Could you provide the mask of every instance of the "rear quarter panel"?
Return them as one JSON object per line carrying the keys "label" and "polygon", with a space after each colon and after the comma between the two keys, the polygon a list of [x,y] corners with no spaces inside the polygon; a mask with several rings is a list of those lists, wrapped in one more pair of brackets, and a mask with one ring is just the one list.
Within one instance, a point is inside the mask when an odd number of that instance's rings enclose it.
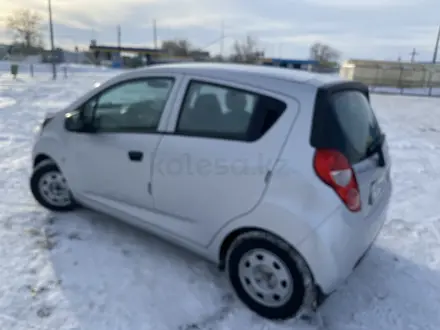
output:
{"label": "rear quarter panel", "polygon": [[252,212],[230,222],[217,233],[211,241],[209,247],[212,253],[218,253],[224,239],[232,232],[238,229],[245,228],[261,229],[272,233],[280,237],[300,251],[300,243],[341,204],[334,192],[317,178],[313,168],[314,149],[310,145],[309,141],[316,89],[313,85],[290,83],[285,85],[282,91],[294,98],[299,104],[299,111],[292,129],[285,139],[285,145],[276,163],[266,192],[260,203]]}
{"label": "rear quarter panel", "polygon": [[332,212],[342,203],[334,192],[318,178],[314,169],[314,158],[315,150],[310,144],[310,137],[315,100],[317,91],[316,87],[310,85],[297,92],[295,96],[300,102],[300,111],[294,127],[287,140],[286,145],[280,158],[279,159],[277,168],[273,175],[273,179],[270,184],[272,193],[283,197],[289,205],[291,210],[309,224],[311,228],[315,228]]}

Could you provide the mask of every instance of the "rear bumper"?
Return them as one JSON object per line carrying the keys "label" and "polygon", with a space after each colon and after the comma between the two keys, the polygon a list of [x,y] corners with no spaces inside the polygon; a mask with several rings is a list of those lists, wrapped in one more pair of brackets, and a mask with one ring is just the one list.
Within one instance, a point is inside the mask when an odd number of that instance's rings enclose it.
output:
{"label": "rear bumper", "polygon": [[353,219],[353,215],[347,214],[348,210],[343,206],[337,208],[323,224],[318,227],[298,248],[307,262],[323,295],[328,295],[338,287],[352,272],[366,254],[374,242],[386,220],[391,192],[391,186],[376,209],[368,217]]}
{"label": "rear bumper", "polygon": [[[317,301],[317,305],[320,306],[326,301],[326,299],[335,291],[329,291],[331,292],[324,293],[320,286],[318,284],[317,289],[317,295],[318,293]],[[362,262],[368,254],[368,253],[373,245],[374,241],[373,242],[361,256],[355,264],[353,268],[354,271]]]}

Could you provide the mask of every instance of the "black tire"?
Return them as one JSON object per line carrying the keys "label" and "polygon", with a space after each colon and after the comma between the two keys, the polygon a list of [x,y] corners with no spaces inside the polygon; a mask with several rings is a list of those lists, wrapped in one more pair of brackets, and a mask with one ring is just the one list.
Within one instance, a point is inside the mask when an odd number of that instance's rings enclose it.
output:
{"label": "black tire", "polygon": [[[226,258],[226,269],[230,282],[238,297],[246,306],[260,316],[272,320],[285,320],[290,319],[296,316],[300,316],[300,312],[307,309],[307,307],[314,308],[315,304],[315,287],[312,276],[305,262],[297,252],[282,240],[268,233],[257,231],[252,231],[239,236],[232,244],[228,251]],[[286,280],[280,280],[283,276],[278,277],[279,272],[275,274],[277,286],[289,287],[293,289],[291,293],[286,295],[285,300],[282,305],[276,306],[269,306],[262,303],[253,297],[247,291],[253,291],[262,298],[261,293],[253,289],[252,282],[256,285],[256,282],[240,275],[240,261],[249,253],[258,249],[260,251],[266,251],[268,256],[276,256],[284,266],[283,274],[290,274],[292,282],[286,285]],[[246,267],[253,267],[246,262],[241,266]],[[273,295],[271,299],[268,293],[269,299],[274,300],[277,295]],[[275,271],[280,268],[274,267]]]}
{"label": "black tire", "polygon": [[59,212],[66,212],[74,210],[78,206],[73,197],[69,189],[67,193],[69,197],[67,202],[67,198],[63,198],[63,203],[51,202],[49,198],[44,195],[40,188],[40,181],[43,180],[52,173],[54,176],[57,175],[63,176],[61,172],[57,165],[51,160],[45,160],[36,166],[34,169],[30,179],[30,188],[33,195],[36,201],[42,206],[49,210]]}

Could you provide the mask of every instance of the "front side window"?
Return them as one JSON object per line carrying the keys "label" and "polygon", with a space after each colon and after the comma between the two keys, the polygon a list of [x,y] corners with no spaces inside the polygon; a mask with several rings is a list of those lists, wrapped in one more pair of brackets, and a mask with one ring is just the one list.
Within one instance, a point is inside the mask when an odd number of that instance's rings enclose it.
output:
{"label": "front side window", "polygon": [[148,132],[155,131],[158,126],[163,112],[174,82],[173,78],[148,78],[137,80],[129,81],[110,88],[101,93],[98,97],[92,99],[83,106],[83,116],[87,122],[93,120],[93,125],[97,132]]}

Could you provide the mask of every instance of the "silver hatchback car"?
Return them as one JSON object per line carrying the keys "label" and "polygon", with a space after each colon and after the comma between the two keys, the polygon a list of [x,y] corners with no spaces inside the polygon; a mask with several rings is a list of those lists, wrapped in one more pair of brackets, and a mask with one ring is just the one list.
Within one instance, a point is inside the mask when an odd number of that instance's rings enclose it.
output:
{"label": "silver hatchback car", "polygon": [[385,221],[392,188],[390,177],[390,160],[387,142],[370,104],[368,87],[360,83],[294,70],[245,65],[193,63],[162,65],[126,72],[96,87],[61,111],[47,116],[42,125],[33,150],[33,173],[29,183],[35,199],[46,208],[57,211],[71,211],[80,205],[114,216],[184,247],[217,264],[224,269],[239,298],[253,311],[268,319],[287,319],[297,315],[306,307],[315,307],[320,297],[330,294],[353,270],[374,241]]}

